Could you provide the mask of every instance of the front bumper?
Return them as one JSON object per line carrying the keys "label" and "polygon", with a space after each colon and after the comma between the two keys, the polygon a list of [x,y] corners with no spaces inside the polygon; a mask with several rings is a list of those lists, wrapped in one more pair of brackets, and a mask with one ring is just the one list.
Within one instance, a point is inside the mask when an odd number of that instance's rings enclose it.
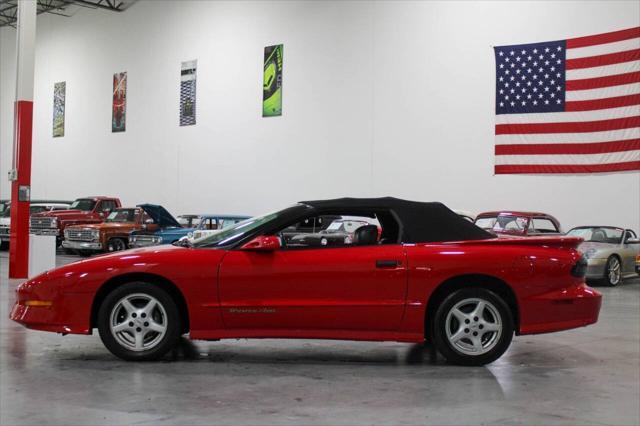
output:
{"label": "front bumper", "polygon": [[537,334],[565,330],[585,326],[597,322],[602,300],[602,294],[583,283],[581,284],[531,297],[521,302],[520,323],[520,334]]}
{"label": "front bumper", "polygon": [[91,334],[90,318],[92,301],[91,294],[87,293],[64,293],[56,296],[51,306],[26,306],[25,301],[31,299],[39,300],[38,296],[29,293],[17,291],[18,298],[11,311],[10,319],[30,329],[68,334]]}
{"label": "front bumper", "polygon": [[83,250],[102,251],[103,249],[102,243],[98,242],[92,242],[76,241],[64,240],[62,243],[63,248],[70,249],[79,250]]}
{"label": "front bumper", "polygon": [[60,234],[58,228],[31,228],[29,233],[36,235],[55,236],[59,236]]}

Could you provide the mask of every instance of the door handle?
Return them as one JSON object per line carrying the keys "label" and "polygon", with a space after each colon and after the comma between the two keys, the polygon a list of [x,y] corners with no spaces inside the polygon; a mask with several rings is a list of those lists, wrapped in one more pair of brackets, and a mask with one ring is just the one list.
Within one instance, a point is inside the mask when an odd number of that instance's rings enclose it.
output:
{"label": "door handle", "polygon": [[397,260],[377,260],[376,263],[376,268],[395,268],[399,266],[400,266],[401,262]]}

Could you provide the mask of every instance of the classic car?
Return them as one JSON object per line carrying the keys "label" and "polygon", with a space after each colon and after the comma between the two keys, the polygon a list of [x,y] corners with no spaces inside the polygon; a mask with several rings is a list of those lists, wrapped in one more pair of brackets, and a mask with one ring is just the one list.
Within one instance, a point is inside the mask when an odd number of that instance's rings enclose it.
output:
{"label": "classic car", "polygon": [[[96,327],[104,344],[113,354],[127,360],[152,360],[161,358],[173,348],[184,333],[192,339],[209,340],[245,338],[305,338],[413,342],[430,341],[452,364],[481,365],[497,360],[511,344],[513,336],[559,331],[588,325],[597,322],[602,296],[584,283],[586,264],[577,248],[580,238],[562,236],[519,238],[498,238],[469,222],[440,203],[425,203],[389,198],[303,201],[287,208],[243,221],[197,242],[138,249],[114,253],[63,266],[26,281],[18,287],[10,318],[29,328],[65,334],[91,334]],[[377,225],[359,227],[350,246],[287,247],[280,234],[292,226],[324,215],[351,216],[377,220],[382,230],[379,238]]]}
{"label": "classic car", "polygon": [[[371,225],[371,222],[364,220],[353,220],[340,218],[332,221],[328,227],[316,233],[301,233],[287,237],[283,236],[283,241],[289,247],[301,246],[305,247],[312,246],[340,246],[352,244],[355,232],[361,227]],[[291,234],[292,230],[288,229],[286,234]]]}
{"label": "classic car", "polygon": [[187,214],[185,215],[180,215],[176,217],[177,220],[182,227],[187,228],[196,228],[199,223],[199,219],[202,215],[192,214]]}
{"label": "classic car", "polygon": [[516,236],[530,236],[539,235],[560,234],[561,230],[560,224],[557,219],[548,214],[539,212],[501,211],[480,213],[475,219],[474,223],[479,227],[499,235]]}
{"label": "classic car", "polygon": [[98,252],[107,252],[125,250],[129,244],[129,233],[137,229],[145,229],[149,227],[157,227],[154,215],[154,206],[145,204],[127,208],[121,207],[114,210],[107,216],[104,222],[67,226],[64,231],[64,240],[61,245],[66,249],[82,255],[87,255]]}
{"label": "classic car", "polygon": [[233,225],[249,218],[249,216],[227,215],[219,215],[214,214],[210,215],[202,215],[199,220],[197,225],[187,236],[188,238],[199,239]]}
{"label": "classic car", "polygon": [[59,246],[62,242],[65,228],[72,225],[91,224],[102,223],[112,210],[122,206],[118,198],[99,196],[96,197],[87,197],[76,199],[67,211],[56,211],[44,212],[32,215],[30,221],[30,232],[37,235],[56,235]]}
{"label": "classic car", "polygon": [[586,275],[587,279],[603,280],[608,285],[615,286],[621,283],[624,278],[632,277],[640,273],[640,269],[636,263],[640,253],[640,241],[633,230],[609,226],[581,226],[571,229],[566,235],[579,237],[585,240],[577,247],[584,255],[588,265]]}
{"label": "classic car", "polygon": [[217,215],[201,215],[191,223],[197,223],[197,227],[193,228],[187,228],[180,226],[178,222],[174,223],[170,214],[166,211],[167,219],[164,226],[156,230],[142,230],[132,232],[129,237],[130,245],[133,248],[145,247],[163,244],[172,244],[184,238],[199,238],[206,234],[214,232],[219,229],[226,227],[248,218],[247,216]]}
{"label": "classic car", "polygon": [[[4,248],[9,244],[10,238],[11,212],[10,202],[9,204],[8,202],[5,208],[0,214],[0,247]],[[40,201],[34,200],[29,206],[30,215],[42,212],[51,211],[57,211],[70,209],[69,208],[70,203],[60,202],[58,201],[54,202]]]}

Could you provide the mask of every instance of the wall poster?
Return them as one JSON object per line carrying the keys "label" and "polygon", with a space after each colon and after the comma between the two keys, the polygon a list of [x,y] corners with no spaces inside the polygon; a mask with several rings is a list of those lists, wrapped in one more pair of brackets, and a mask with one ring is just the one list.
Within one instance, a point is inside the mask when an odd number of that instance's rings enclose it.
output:
{"label": "wall poster", "polygon": [[268,46],[264,48],[264,65],[263,88],[263,117],[274,116],[282,116],[282,84],[283,62],[283,44]]}
{"label": "wall poster", "polygon": [[196,76],[197,60],[182,62],[181,67],[180,96],[180,126],[195,125],[196,123]]}
{"label": "wall poster", "polygon": [[53,137],[63,137],[65,128],[65,109],[66,87],[66,82],[58,82],[54,84],[53,114]]}
{"label": "wall poster", "polygon": [[113,91],[112,114],[112,132],[124,132],[126,128],[126,112],[127,72],[123,72],[119,73],[115,73],[113,77]]}

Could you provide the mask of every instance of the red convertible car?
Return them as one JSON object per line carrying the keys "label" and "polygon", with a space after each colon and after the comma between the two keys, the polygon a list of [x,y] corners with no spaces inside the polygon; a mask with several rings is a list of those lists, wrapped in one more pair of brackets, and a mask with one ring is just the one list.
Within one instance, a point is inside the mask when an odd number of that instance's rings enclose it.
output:
{"label": "red convertible car", "polygon": [[[452,364],[481,365],[497,360],[509,346],[513,335],[551,332],[588,325],[597,322],[602,296],[584,284],[585,262],[576,247],[582,240],[572,237],[541,237],[498,239],[438,203],[421,203],[390,198],[368,199],[345,199],[303,202],[280,211],[248,219],[218,233],[180,245],[136,249],[92,258],[51,270],[20,285],[11,318],[29,328],[62,333],[91,334],[96,327],[105,346],[117,356],[127,360],[151,360],[161,358],[188,332],[190,339],[215,340],[230,338],[307,338],[415,342],[430,341]],[[324,246],[309,238],[309,246],[287,247],[280,235],[300,223],[325,216],[367,221],[342,245]]]}

